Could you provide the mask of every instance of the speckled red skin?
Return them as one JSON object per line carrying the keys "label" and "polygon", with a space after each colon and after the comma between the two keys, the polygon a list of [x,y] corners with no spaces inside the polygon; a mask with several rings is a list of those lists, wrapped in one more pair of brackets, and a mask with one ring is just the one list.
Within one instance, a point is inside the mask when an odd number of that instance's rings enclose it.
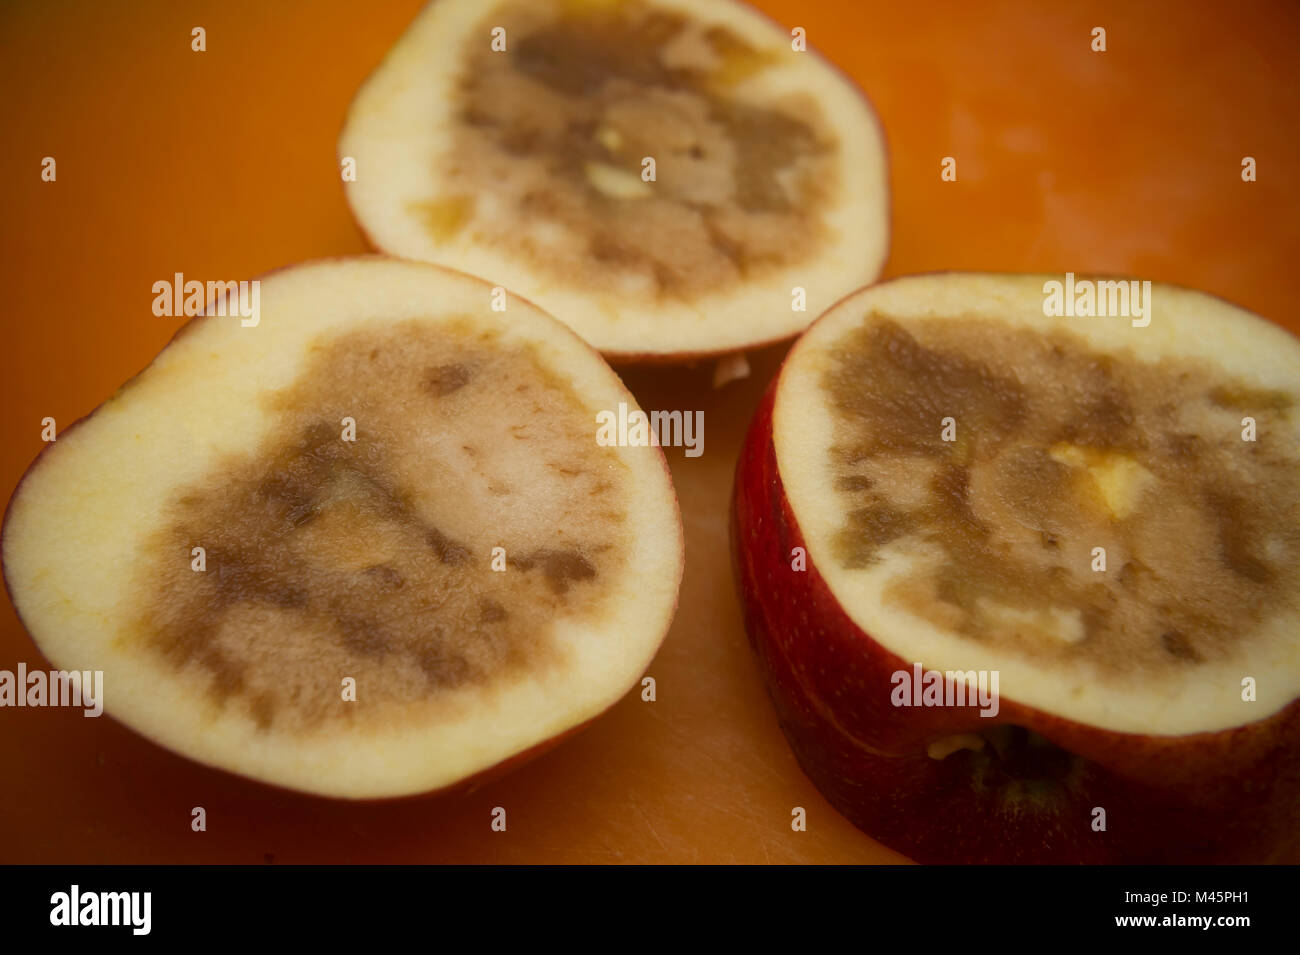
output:
{"label": "speckled red skin", "polygon": [[[782,486],[772,436],[772,416],[779,374],[758,409],[739,459],[732,503],[732,556],[749,639],[781,725],[802,768],[836,810],[880,842],[925,863],[1179,863],[1293,862],[1300,858],[1300,699],[1264,720],[1224,732],[1171,737],[1125,734],[1083,725],[1002,698],[998,716],[986,719],[974,708],[891,706],[891,674],[914,666],[881,646],[849,619],[810,559],[802,572],[791,569],[791,549],[806,546]],[[1084,759],[1085,773],[1076,787],[1056,787],[1049,806],[1007,802],[1002,792],[973,787],[973,754],[962,751],[939,762],[925,753],[930,740],[957,733],[985,731],[1001,722],[1027,727]],[[1106,809],[1106,832],[1092,831],[1093,806]]]}

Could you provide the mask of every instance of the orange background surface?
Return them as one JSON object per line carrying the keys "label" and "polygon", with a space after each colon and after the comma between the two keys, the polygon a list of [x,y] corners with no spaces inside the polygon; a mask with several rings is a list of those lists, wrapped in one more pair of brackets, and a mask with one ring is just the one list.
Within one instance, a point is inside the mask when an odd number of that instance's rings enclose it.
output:
{"label": "orange background surface", "polygon": [[[810,42],[867,90],[881,117],[891,151],[893,241],[886,276],[936,269],[1123,273],[1200,287],[1300,330],[1294,282],[1300,239],[1300,5],[1258,3],[778,2],[758,3],[785,26],[805,26]],[[152,283],[178,272],[201,278],[244,279],[297,260],[363,251],[340,185],[334,144],[352,94],[421,6],[419,1],[47,2],[0,7],[3,346],[0,362],[0,493],[6,501],[40,447],[40,419],[52,415],[63,430],[153,359],[180,322],[151,315]],[[785,348],[751,354],[752,378],[714,391],[709,368],[630,371],[624,376],[644,407],[705,409],[705,455],[692,459],[669,449],[687,534],[687,569],[677,619],[650,672],[659,684],[653,705],[633,693],[587,731],[503,780],[469,793],[376,804],[337,803],[282,792],[199,766],[146,742],[110,719],[86,720],[77,709],[0,709],[0,862],[661,861],[900,861],[834,813],[800,772],[780,733],[745,643],[726,550],[727,509],[733,465],[748,419]],[[0,669],[46,665],[5,600],[0,608]],[[808,832],[791,832],[791,807],[807,807]],[[490,810],[507,807],[508,832],[490,832]],[[939,180],[943,156],[957,157],[958,182]],[[191,27],[207,28],[207,53],[190,51]],[[57,183],[40,181],[41,157],[57,158]],[[207,808],[208,831],[191,832],[191,807]],[[1257,158],[1258,182],[1241,181],[1241,157]],[[1106,27],[1108,52],[1090,51],[1092,27]]]}

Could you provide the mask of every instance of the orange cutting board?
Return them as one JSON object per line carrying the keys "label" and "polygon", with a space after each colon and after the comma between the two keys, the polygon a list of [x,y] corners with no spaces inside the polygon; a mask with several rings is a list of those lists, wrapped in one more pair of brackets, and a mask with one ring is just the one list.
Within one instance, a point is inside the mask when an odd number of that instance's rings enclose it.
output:
{"label": "orange cutting board", "polygon": [[[1300,329],[1291,287],[1300,240],[1300,7],[1286,2],[968,3],[764,0],[760,6],[844,69],[868,92],[879,112],[891,151],[893,242],[886,275],[941,269],[1125,273],[1200,287]],[[175,274],[245,279],[296,260],[364,251],[343,199],[334,146],[350,96],[419,9],[419,0],[358,4],[350,0],[101,3],[53,1],[0,7],[3,234],[4,345],[0,359],[0,492],[6,500],[40,446],[41,419],[50,415],[65,429],[151,360],[179,325],[151,314],[152,282]],[[668,450],[687,534],[686,572],[677,619],[653,666],[657,701],[632,694],[581,735],[501,781],[467,794],[349,805],[289,794],[201,767],[151,745],[109,719],[84,719],[79,710],[0,709],[0,862],[895,862],[901,859],[837,816],[800,772],[780,733],[746,646],[727,553],[727,511],[733,467],[748,420],[785,349],[752,353],[752,377],[715,391],[710,368],[631,370],[624,376],[645,408],[705,410],[704,456]],[[0,669],[46,665],[5,600],[0,612]],[[191,831],[191,808],[207,809],[207,832]],[[41,160],[56,157],[57,181],[41,182]],[[791,831],[792,808],[807,809],[807,832]],[[191,51],[191,28],[206,29],[207,52]],[[940,179],[943,157],[957,159],[957,182]],[[507,808],[506,832],[489,828],[495,806]],[[1257,182],[1242,181],[1242,159],[1256,158]],[[1092,51],[1094,27],[1106,29],[1106,52]]]}

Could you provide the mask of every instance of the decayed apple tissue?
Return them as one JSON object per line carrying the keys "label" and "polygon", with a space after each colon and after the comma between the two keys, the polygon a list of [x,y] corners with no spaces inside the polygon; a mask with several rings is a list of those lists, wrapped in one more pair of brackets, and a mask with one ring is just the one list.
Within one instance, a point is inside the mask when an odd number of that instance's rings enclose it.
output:
{"label": "decayed apple tissue", "polygon": [[[545,370],[529,350],[507,346],[469,322],[432,335],[417,322],[357,331],[317,343],[312,362],[292,385],[268,398],[276,429],[247,454],[221,463],[221,480],[178,489],[163,505],[164,525],[147,545],[153,558],[139,567],[139,638],[175,668],[199,670],[214,701],[246,710],[264,728],[318,728],[325,723],[429,718],[406,704],[438,699],[452,689],[541,672],[563,651],[550,627],[556,616],[596,618],[610,595],[604,580],[625,572],[629,552],[625,519],[630,488],[616,456],[590,441],[587,410],[563,380]],[[340,706],[338,689],[322,673],[348,674],[366,689],[366,707]],[[175,557],[201,540],[208,569],[201,576]],[[339,421],[360,415],[361,440],[341,441]],[[494,572],[487,558],[497,548],[505,572]],[[434,488],[427,481],[431,463],[443,477]]]}
{"label": "decayed apple tissue", "polygon": [[[1084,659],[1113,679],[1139,683],[1167,670],[1222,659],[1268,615],[1296,607],[1300,591],[1300,457],[1287,424],[1295,399],[1283,389],[1262,389],[1191,360],[1143,358],[1104,353],[1063,332],[1044,333],[986,321],[932,320],[903,326],[876,315],[833,345],[837,359],[825,382],[839,419],[832,456],[846,519],[837,541],[838,558],[849,568],[869,565],[890,545],[916,558],[916,570],[890,585],[886,599],[995,651],[1011,651],[1067,666]],[[1242,442],[1242,416],[1254,420],[1256,441]],[[952,415],[952,442],[944,441],[937,423]]]}
{"label": "decayed apple tissue", "polygon": [[[339,152],[357,162],[358,175],[346,188],[355,218],[378,249],[488,276],[549,310],[604,353],[620,360],[668,361],[720,354],[793,335],[836,298],[879,274],[888,241],[888,200],[883,139],[866,96],[799,40],[746,5],[732,1],[614,0],[610,2],[438,0],[418,18],[358,94],[339,142]],[[791,308],[791,288],[805,289],[807,308]]]}
{"label": "decayed apple tissue", "polygon": [[374,257],[301,264],[261,279],[260,321],[250,328],[236,316],[194,318],[151,365],[40,455],[16,491],[4,528],[4,571],[17,610],[42,651],[57,665],[104,672],[107,712],[152,739],[202,762],[308,792],[351,798],[387,797],[445,788],[514,763],[572,732],[612,705],[643,673],[672,620],[682,561],[681,527],[663,455],[658,447],[602,446],[593,440],[597,412],[637,404],[597,353],[560,323],[520,299],[499,312],[489,283],[430,265]]}

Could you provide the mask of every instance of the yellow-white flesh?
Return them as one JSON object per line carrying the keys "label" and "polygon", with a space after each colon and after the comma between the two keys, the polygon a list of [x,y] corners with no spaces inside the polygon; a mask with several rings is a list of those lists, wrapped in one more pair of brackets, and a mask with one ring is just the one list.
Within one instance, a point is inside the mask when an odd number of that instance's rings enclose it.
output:
{"label": "yellow-white flesh", "polygon": [[[355,159],[356,180],[346,184],[354,214],[377,247],[404,257],[437,262],[497,281],[540,304],[607,355],[649,358],[723,352],[792,335],[840,297],[877,277],[887,249],[888,217],[884,143],[863,94],[815,54],[793,50],[791,33],[735,0],[510,0],[434,0],[409,28],[355,99],[339,144],[340,156]],[[600,33],[591,44],[602,64],[569,47],[561,16],[580,24],[596,18],[637,18],[621,41]],[[743,168],[761,172],[773,156],[764,202],[746,206]],[[804,134],[819,145],[816,156],[781,156]],[[467,83],[474,85],[476,124],[464,121]],[[582,92],[563,88],[566,70],[582,72]],[[646,155],[656,159],[655,182],[641,178]],[[504,29],[505,51],[492,52],[493,29]],[[513,68],[522,56],[532,66],[527,78]],[[749,142],[731,134],[743,128],[759,130]],[[543,31],[555,47],[534,50]],[[716,117],[735,110],[731,127]],[[536,78],[544,69],[555,74],[550,83]],[[669,81],[649,75],[670,69]]]}
{"label": "yellow-white flesh", "polygon": [[[668,629],[680,580],[683,543],[675,499],[659,448],[597,446],[597,412],[636,402],[600,357],[563,325],[518,298],[494,312],[489,285],[430,265],[369,258],[302,264],[262,279],[260,323],[244,328],[238,318],[200,318],[92,416],[57,439],[24,479],[11,505],[3,543],[4,571],[17,607],[36,643],[58,668],[104,671],[105,710],[145,736],[200,761],[290,788],[343,797],[390,796],[434,790],[473,775],[593,718],[618,700],[644,671]],[[205,547],[206,568],[195,571],[193,547]],[[495,547],[504,547],[504,572],[492,566]],[[355,680],[355,703],[344,699],[347,678]]]}
{"label": "yellow-white flesh", "polygon": [[[815,565],[854,624],[901,659],[944,671],[998,670],[1002,697],[1073,721],[1120,732],[1175,735],[1217,730],[1266,718],[1300,695],[1300,342],[1275,325],[1208,295],[1157,283],[1151,287],[1149,325],[1135,328],[1131,317],[1046,317],[1044,283],[1064,277],[944,274],[898,279],[852,295],[819,320],[797,344],[783,370],[774,408],[774,439],[781,479]],[[1255,420],[1256,441],[1243,440],[1244,418]],[[1096,570],[1094,547],[1106,548],[1106,571]],[[1243,700],[1246,677],[1255,681],[1255,703]]]}

